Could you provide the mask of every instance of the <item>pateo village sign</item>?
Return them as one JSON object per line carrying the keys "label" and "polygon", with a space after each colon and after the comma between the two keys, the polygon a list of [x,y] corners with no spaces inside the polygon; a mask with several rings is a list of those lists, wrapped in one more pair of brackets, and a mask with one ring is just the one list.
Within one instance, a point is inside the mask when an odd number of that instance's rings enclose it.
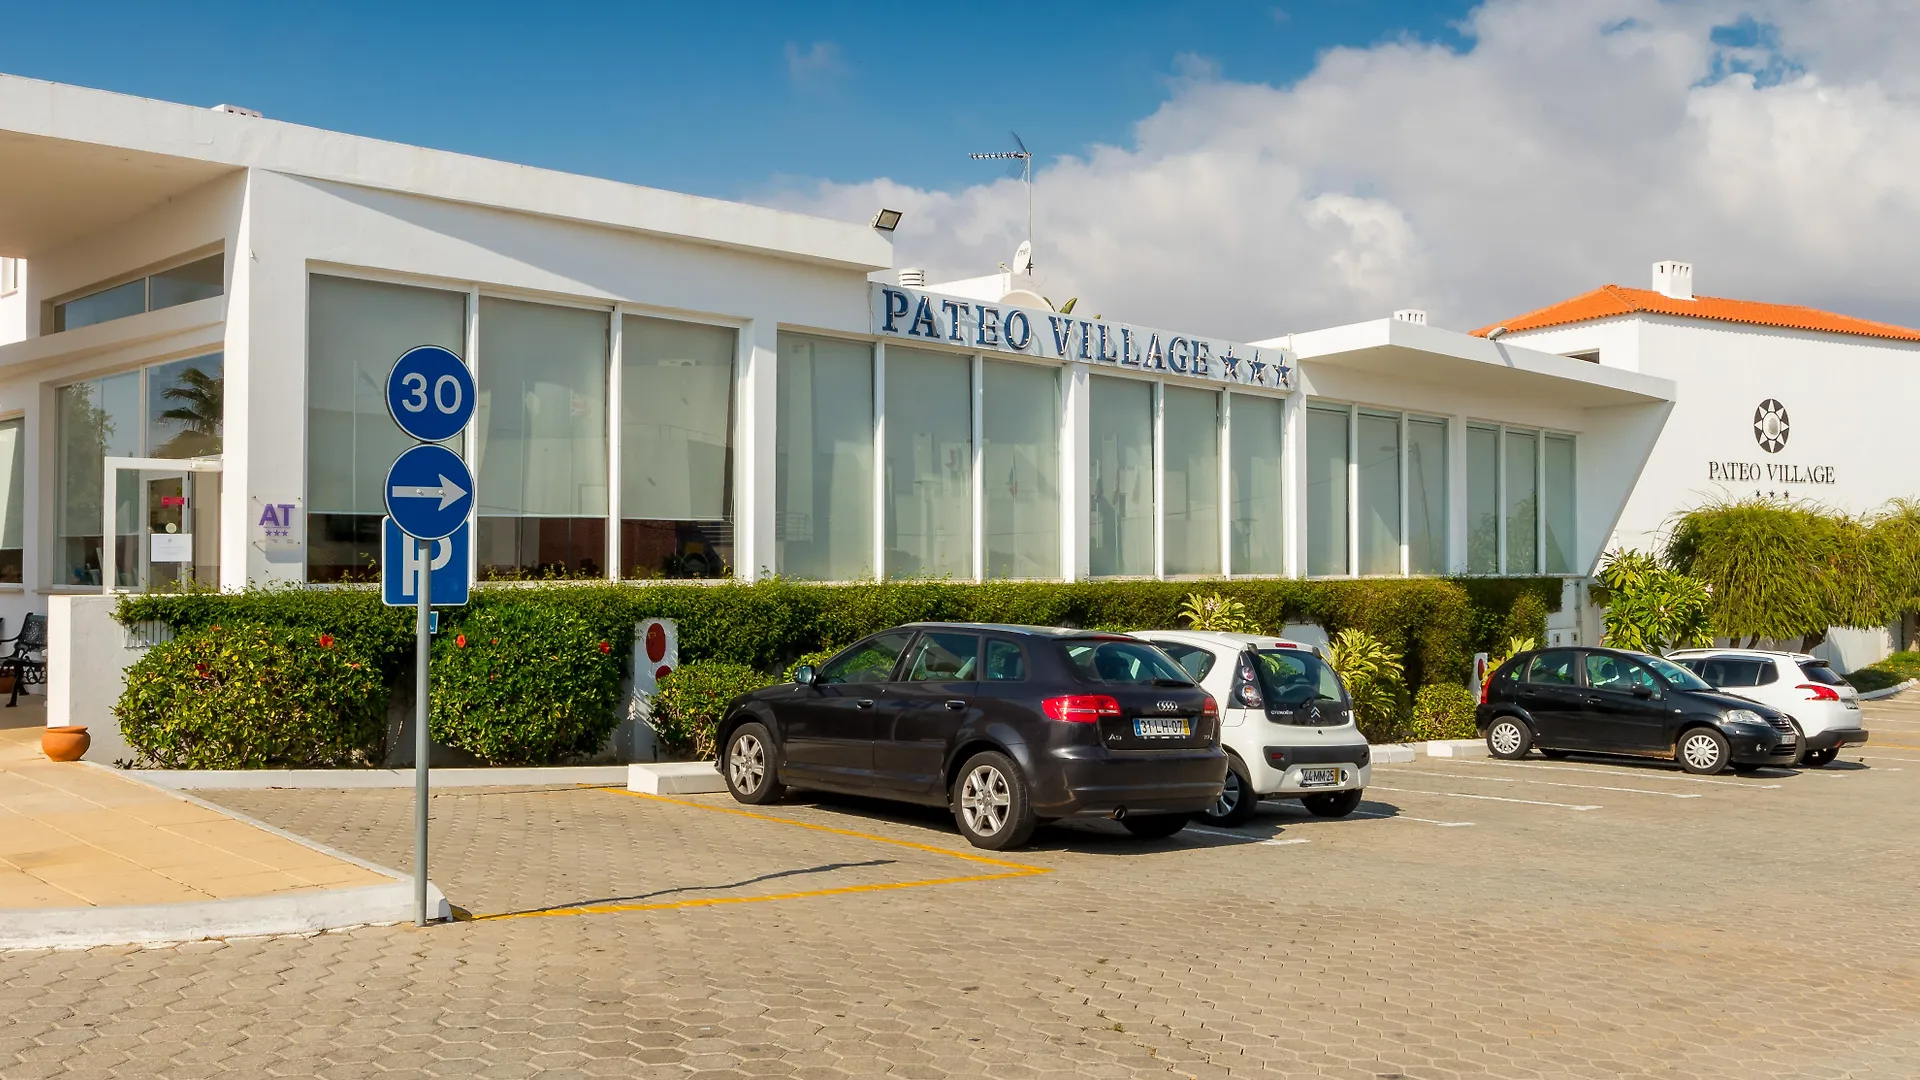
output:
{"label": "pateo village sign", "polygon": [[1216,382],[1292,391],[1296,385],[1292,358],[1284,350],[1256,347],[1065,314],[942,295],[909,287],[875,283],[870,292],[872,332],[877,336],[1038,358],[1131,368]]}
{"label": "pateo village sign", "polygon": [[[1804,484],[1831,485],[1835,483],[1835,468],[1831,465],[1810,465],[1784,460],[1756,461],[1709,461],[1709,481],[1725,483],[1784,485]],[[1758,404],[1753,415],[1753,436],[1760,449],[1771,456],[1784,452],[1789,440],[1790,424],[1787,408],[1778,400],[1770,398]],[[1772,495],[1786,493],[1775,490],[1766,493]]]}

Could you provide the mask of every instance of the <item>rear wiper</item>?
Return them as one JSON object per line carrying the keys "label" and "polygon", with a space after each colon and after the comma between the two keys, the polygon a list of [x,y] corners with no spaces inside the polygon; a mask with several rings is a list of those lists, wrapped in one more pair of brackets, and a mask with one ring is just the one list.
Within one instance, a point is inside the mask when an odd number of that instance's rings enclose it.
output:
{"label": "rear wiper", "polygon": [[1157,677],[1151,680],[1151,685],[1167,687],[1192,687],[1198,685],[1189,680],[1182,680],[1169,678]]}

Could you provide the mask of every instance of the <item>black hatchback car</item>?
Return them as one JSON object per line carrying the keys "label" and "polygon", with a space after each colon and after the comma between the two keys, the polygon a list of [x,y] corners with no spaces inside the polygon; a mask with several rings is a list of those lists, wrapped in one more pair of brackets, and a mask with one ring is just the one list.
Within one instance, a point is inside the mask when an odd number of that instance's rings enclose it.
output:
{"label": "black hatchback car", "polygon": [[1024,843],[1038,823],[1074,816],[1111,816],[1136,835],[1163,838],[1181,830],[1191,812],[1208,809],[1219,796],[1227,769],[1216,702],[1162,651],[1135,638],[1076,630],[1009,625],[940,623],[906,625],[878,633],[840,652],[816,669],[798,668],[795,681],[743,695],[730,704],[716,734],[718,766],[737,801],[767,803],[789,786],[877,796],[950,808],[962,833],[976,846],[1001,850]]}
{"label": "black hatchback car", "polygon": [[1785,715],[1767,706],[1716,691],[1687,668],[1649,654],[1593,647],[1525,651],[1508,660],[1489,678],[1475,719],[1493,757],[1518,760],[1534,748],[1553,758],[1571,751],[1669,758],[1691,773],[1716,774],[1730,767],[1741,771],[1766,765],[1792,765],[1800,751],[1794,727]]}

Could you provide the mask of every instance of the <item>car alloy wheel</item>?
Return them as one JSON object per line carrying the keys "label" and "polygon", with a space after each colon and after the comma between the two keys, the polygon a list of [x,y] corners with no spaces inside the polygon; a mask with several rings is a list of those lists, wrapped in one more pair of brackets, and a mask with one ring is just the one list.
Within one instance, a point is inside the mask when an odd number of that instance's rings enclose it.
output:
{"label": "car alloy wheel", "polygon": [[1216,799],[1213,815],[1219,818],[1231,817],[1245,795],[1239,776],[1230,769],[1225,778],[1220,796]]}
{"label": "car alloy wheel", "polygon": [[768,728],[760,722],[748,722],[733,730],[728,736],[720,764],[720,769],[729,791],[738,802],[757,805],[775,802],[785,795],[785,787],[776,774],[775,746]]}
{"label": "car alloy wheel", "polygon": [[1701,728],[1690,732],[1683,737],[1680,749],[1681,764],[1690,772],[1711,774],[1723,771],[1726,759],[1725,739],[1712,730]]}
{"label": "car alloy wheel", "polygon": [[1507,716],[1495,720],[1487,730],[1486,740],[1489,750],[1494,757],[1510,760],[1519,759],[1526,755],[1531,745],[1531,735],[1521,721]]}
{"label": "car alloy wheel", "polygon": [[733,786],[744,793],[757,792],[765,780],[767,764],[765,746],[753,734],[743,734],[734,740],[728,758],[729,778]]}
{"label": "car alloy wheel", "polygon": [[1010,814],[1012,796],[1006,776],[992,764],[981,764],[968,773],[961,791],[961,812],[969,829],[983,838],[997,835],[1005,826]]}

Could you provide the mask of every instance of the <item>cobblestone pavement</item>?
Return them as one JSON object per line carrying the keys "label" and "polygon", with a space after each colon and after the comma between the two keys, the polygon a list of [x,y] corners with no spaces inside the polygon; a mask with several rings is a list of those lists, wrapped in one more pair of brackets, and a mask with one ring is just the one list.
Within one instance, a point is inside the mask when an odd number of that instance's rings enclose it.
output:
{"label": "cobblestone pavement", "polygon": [[[1245,828],[1140,842],[1105,824],[1047,830],[1008,867],[974,860],[942,815],[853,800],[796,798],[751,817],[722,796],[663,801],[598,789],[445,792],[435,798],[434,878],[475,921],[145,949],[0,954],[0,1076],[959,1077],[1295,1076],[1421,1080],[1455,1077],[1913,1077],[1920,1074],[1920,914],[1911,849],[1920,827],[1920,701],[1870,704],[1877,744],[1824,770],[1695,779],[1666,766],[1612,763],[1429,761],[1379,768],[1362,817],[1324,822],[1282,803]],[[407,791],[220,793],[236,808],[390,866],[408,864]]]}

